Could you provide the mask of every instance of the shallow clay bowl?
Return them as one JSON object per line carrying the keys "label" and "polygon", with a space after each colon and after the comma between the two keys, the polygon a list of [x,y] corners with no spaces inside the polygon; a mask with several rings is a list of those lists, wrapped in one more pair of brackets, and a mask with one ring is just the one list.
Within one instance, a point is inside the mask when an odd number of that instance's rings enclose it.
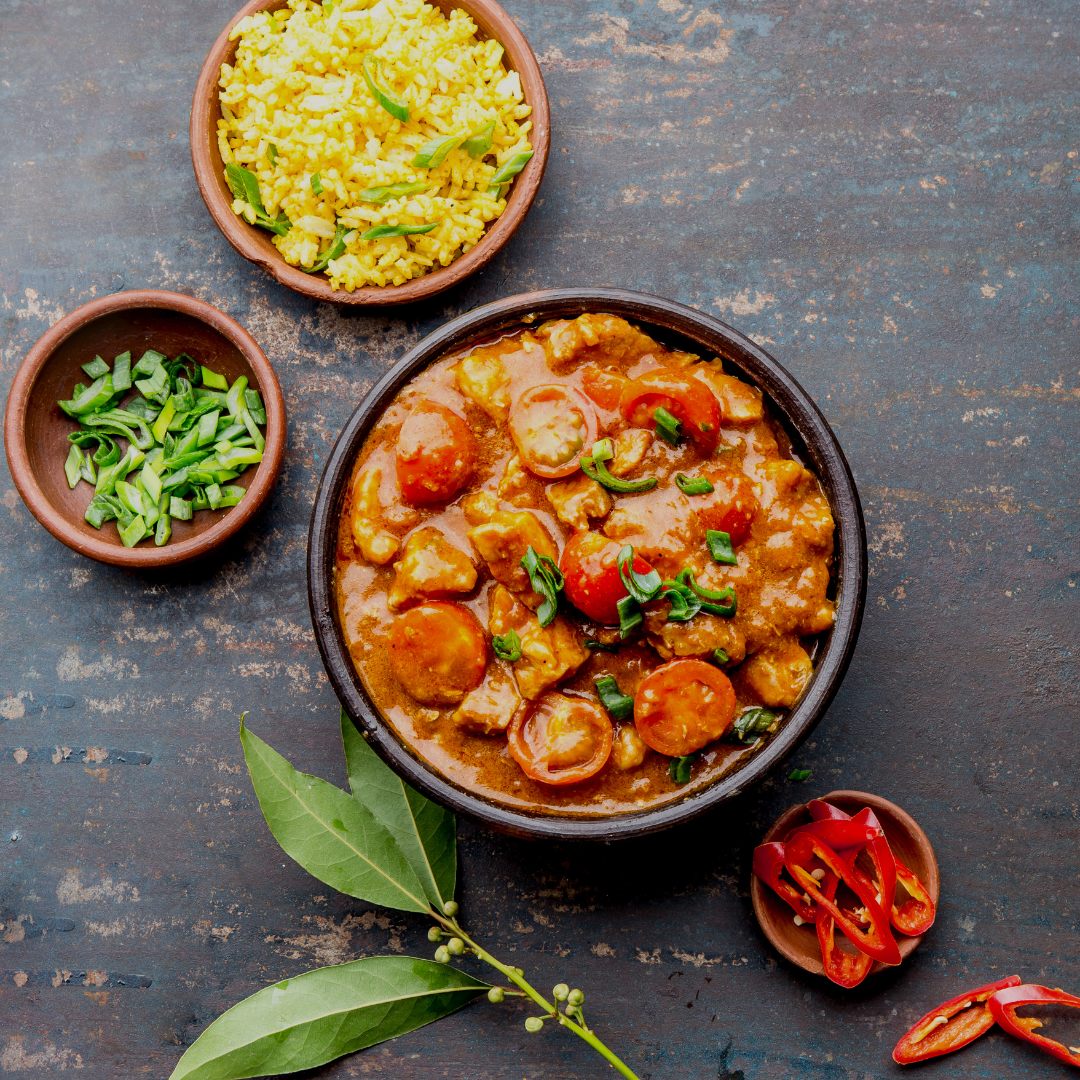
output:
{"label": "shallow clay bowl", "polygon": [[[478,308],[451,321],[414,346],[379,381],[349,419],[332,450],[315,500],[308,549],[309,602],[316,638],[330,681],[344,706],[375,749],[400,776],[433,799],[492,828],[524,837],[566,840],[609,840],[635,837],[690,820],[738,794],[783,763],[823,715],[840,684],[853,651],[861,621],[866,582],[866,536],[858,495],[842,450],[826,420],[803,389],[779,363],[743,335],[709,315],[659,297],[612,288],[576,288],[521,294]],[[819,476],[836,520],[834,563],[837,608],[834,626],[817,640],[813,678],[776,733],[746,761],[703,788],[661,805],[616,815],[573,816],[546,812],[542,807],[518,809],[490,800],[452,781],[414,754],[382,716],[357,674],[341,628],[335,594],[335,554],[340,515],[354,463],[366,437],[400,389],[429,364],[449,353],[550,318],[574,318],[585,312],[601,312],[624,317],[666,345],[723,358],[726,368],[763,389],[774,416],[784,425],[796,454]]]}
{"label": "shallow clay bowl", "polygon": [[[120,293],[95,300],[61,319],[31,348],[15,376],[6,407],[4,439],[9,468],[21,496],[38,521],[59,540],[82,555],[114,565],[142,568],[162,567],[201,557],[246,526],[269,495],[278,476],[286,442],[286,417],[280,387],[267,358],[251,336],[239,324],[206,303],[178,294],[146,290]],[[93,487],[84,481],[69,489],[63,466],[70,447],[68,435],[80,426],[57,407],[57,399],[69,399],[76,382],[92,382],[80,368],[99,354],[111,365],[115,356],[130,349],[133,363],[150,347],[174,357],[183,352],[232,381],[244,374],[263,397],[268,419],[263,462],[249,467],[230,484],[246,487],[247,493],[237,506],[228,509],[196,511],[190,521],[173,520],[171,541],[159,548],[148,538],[129,550],[122,545],[115,520],[105,523],[99,531],[84,520],[85,510],[93,495]]]}
{"label": "shallow clay bowl", "polygon": [[[935,904],[939,902],[940,884],[938,865],[930,842],[915,820],[898,806],[880,797],[863,792],[840,790],[820,797],[852,816],[868,806],[874,811],[896,856],[914,872],[927,888]],[[751,897],[756,917],[767,938],[786,959],[812,974],[825,975],[815,928],[811,925],[795,926],[793,909],[756,877],[751,878]],[[777,820],[761,840],[761,844],[782,841],[791,830],[812,820],[805,803],[792,807]],[[925,936],[907,937],[894,930],[902,960],[911,955]],[[841,932],[836,933],[837,944],[852,951]],[[908,896],[898,882],[896,897],[902,903]],[[870,975],[889,968],[876,961],[871,968]]]}
{"label": "shallow clay bowl", "polygon": [[509,15],[492,0],[432,0],[446,13],[460,7],[474,19],[481,38],[494,38],[504,46],[504,66],[518,72],[526,104],[532,106],[530,140],[535,153],[511,185],[505,213],[488,227],[478,244],[450,264],[399,286],[367,286],[353,291],[333,290],[325,273],[308,274],[286,262],[271,242],[272,234],[237,217],[232,210],[233,195],[227,185],[218,144],[217,125],[221,117],[217,85],[222,63],[233,63],[239,42],[228,40],[231,29],[244,17],[262,11],[283,9],[286,0],[252,0],[238,12],[216,40],[200,72],[193,99],[190,120],[190,141],[196,181],[212,218],[235,250],[290,288],[319,301],[355,305],[379,306],[409,303],[430,297],[460,282],[487,264],[511,238],[533,203],[545,169],[550,143],[550,110],[541,71],[531,47]]}

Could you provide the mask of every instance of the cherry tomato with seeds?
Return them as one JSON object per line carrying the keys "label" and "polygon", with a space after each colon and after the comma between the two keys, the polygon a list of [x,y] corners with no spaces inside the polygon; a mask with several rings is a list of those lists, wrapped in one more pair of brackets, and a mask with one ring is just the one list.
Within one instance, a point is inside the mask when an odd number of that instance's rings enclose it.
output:
{"label": "cherry tomato with seeds", "polygon": [[[581,531],[574,534],[564,548],[560,560],[560,569],[565,579],[564,593],[573,605],[594,621],[603,625],[616,625],[620,622],[617,603],[629,594],[619,575],[617,557],[622,545],[597,532]],[[652,566],[635,554],[632,567],[638,574],[645,575],[652,571]]]}
{"label": "cherry tomato with seeds", "polygon": [[703,448],[711,452],[716,447],[720,434],[720,408],[716,397],[704,383],[688,375],[666,369],[654,369],[633,380],[623,389],[619,406],[624,418],[633,426],[652,429],[656,427],[654,416],[656,409],[662,407],[683,423],[683,433]]}
{"label": "cherry tomato with seeds", "polygon": [[749,533],[751,524],[759,505],[749,478],[740,473],[706,469],[705,473],[714,487],[714,491],[708,495],[695,497],[693,505],[704,529],[722,531],[729,534],[732,544],[736,546],[744,540]]}
{"label": "cherry tomato with seeds", "polygon": [[697,659],[677,659],[669,662],[651,672],[639,685],[634,704],[635,725],[644,742],[659,753],[674,757],[687,756],[721,737],[733,721],[736,707],[735,692],[728,677],[713,665]]}
{"label": "cherry tomato with seeds", "polygon": [[595,702],[550,691],[532,703],[526,703],[516,712],[508,730],[508,748],[512,757],[530,778],[549,785],[564,785],[586,780],[601,770],[610,756],[613,742],[613,727],[605,711]]}
{"label": "cherry tomato with seeds", "polygon": [[427,705],[450,705],[458,703],[482,682],[488,659],[487,638],[480,624],[470,611],[452,602],[434,601],[421,604],[396,617],[392,623],[388,634],[389,660],[392,673],[405,691],[418,702]]}
{"label": "cherry tomato with seeds", "polygon": [[596,405],[605,410],[614,411],[619,408],[622,392],[629,381],[624,377],[590,365],[582,369],[580,377],[583,391]]}
{"label": "cherry tomato with seeds", "polygon": [[465,420],[441,403],[426,399],[416,406],[404,422],[399,433],[396,450],[396,470],[400,489],[405,500],[417,506],[450,501],[468,481],[475,470],[478,448],[476,439]]}
{"label": "cherry tomato with seeds", "polygon": [[524,465],[531,472],[548,480],[567,476],[579,469],[579,458],[597,440],[598,422],[594,407],[582,392],[571,386],[560,384],[543,384],[526,390],[512,406],[509,417],[509,430]]}

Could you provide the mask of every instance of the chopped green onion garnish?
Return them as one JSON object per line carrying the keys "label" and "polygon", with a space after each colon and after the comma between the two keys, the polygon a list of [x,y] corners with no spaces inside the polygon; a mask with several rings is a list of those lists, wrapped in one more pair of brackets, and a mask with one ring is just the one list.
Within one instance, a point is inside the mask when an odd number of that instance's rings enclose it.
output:
{"label": "chopped green onion garnish", "polygon": [[381,107],[392,116],[402,122],[409,122],[409,106],[383,85],[381,81],[381,71],[379,61],[370,53],[363,59],[362,70],[365,81],[372,96]]}
{"label": "chopped green onion garnish", "polygon": [[775,722],[777,718],[775,713],[760,707],[753,707],[745,710],[735,721],[732,727],[732,733],[738,737],[741,742],[756,741],[756,737],[766,733]]}
{"label": "chopped green onion garnish", "polygon": [[321,172],[316,172],[311,178],[310,185],[314,194],[319,195],[323,194],[324,189],[321,180]]}
{"label": "chopped green onion garnish", "polygon": [[120,537],[121,541],[125,547],[132,547],[145,537],[147,530],[145,520],[141,515],[136,515],[128,525],[120,530]]}
{"label": "chopped green onion garnish", "polygon": [[696,756],[697,755],[690,755],[670,759],[669,765],[669,775],[672,781],[677,784],[684,784],[690,781],[691,766]]}
{"label": "chopped green onion garnish", "polygon": [[594,680],[597,691],[603,706],[614,719],[621,720],[626,719],[633,715],[635,698],[622,694],[614,677],[610,676],[604,676]]}
{"label": "chopped green onion garnish", "polygon": [[65,472],[70,489],[74,489],[82,478],[83,454],[79,447],[73,445],[70,449],[64,467]]}
{"label": "chopped green onion garnish", "polygon": [[618,649],[618,645],[605,643],[597,639],[588,638],[583,641],[583,645],[588,649],[617,653]]}
{"label": "chopped green onion garnish", "polygon": [[479,159],[491,151],[496,124],[493,118],[489,123],[469,136],[463,143],[463,147],[471,158]]}
{"label": "chopped green onion garnish", "polygon": [[706,530],[706,540],[712,557],[716,562],[731,565],[738,565],[738,560],[733,551],[730,535],[726,532],[715,530]]}
{"label": "chopped green onion garnish", "polygon": [[378,225],[360,235],[361,240],[370,240],[391,237],[427,233],[438,227],[441,222],[437,222],[418,226],[400,225]]}
{"label": "chopped green onion garnish", "polygon": [[417,182],[401,182],[389,185],[373,187],[358,192],[357,198],[363,201],[380,204],[421,192],[431,187],[430,183],[425,181]]}
{"label": "chopped green onion garnish", "polygon": [[430,140],[416,153],[411,163],[413,167],[422,168],[436,168],[441,165],[450,151],[462,143],[463,137],[459,135],[437,136]]}
{"label": "chopped green onion garnish", "polygon": [[653,417],[656,424],[656,433],[672,446],[677,446],[681,437],[682,422],[666,409],[659,406],[654,412]]}
{"label": "chopped green onion garnish", "polygon": [[646,574],[640,574],[633,569],[634,551],[632,545],[625,545],[618,553],[616,562],[620,578],[631,597],[639,604],[649,602],[657,596],[662,586],[661,578],[655,570],[651,570]]}
{"label": "chopped green onion garnish", "polygon": [[268,143],[267,150],[267,157],[272,166],[276,165],[279,155],[278,147],[273,143]]}
{"label": "chopped green onion garnish", "polygon": [[530,544],[520,563],[529,576],[532,589],[545,599],[536,612],[540,627],[546,627],[555,619],[558,607],[558,593],[563,589],[565,582],[563,575],[556,564],[549,556],[537,554]]}
{"label": "chopped green onion garnish", "polygon": [[88,377],[95,379],[110,373],[109,365],[99,356],[95,356],[94,360],[88,363],[81,365]]}
{"label": "chopped green onion garnish", "polygon": [[510,629],[505,635],[494,635],[492,639],[493,648],[497,657],[509,662],[515,662],[521,659],[522,654],[520,638],[514,629]]}
{"label": "chopped green onion garnish", "polygon": [[687,622],[701,611],[702,604],[700,600],[690,587],[680,580],[663,582],[663,588],[660,594],[660,599],[667,601],[670,605],[667,617],[669,621]]}
{"label": "chopped green onion garnish", "polygon": [[626,641],[643,623],[643,616],[637,601],[631,596],[626,596],[616,603],[620,621],[620,638]]}
{"label": "chopped green onion garnish", "polygon": [[656,486],[657,478],[651,477],[636,481],[629,481],[612,476],[605,463],[613,458],[614,454],[612,439],[602,439],[593,444],[591,455],[581,457],[580,466],[587,476],[610,490],[623,493],[647,491]]}
{"label": "chopped green onion garnish", "polygon": [[809,779],[811,775],[811,770],[807,769],[794,769],[789,776],[789,780],[799,782]]}
{"label": "chopped green onion garnish", "polygon": [[713,651],[712,662],[713,662],[719,665],[727,664],[730,660],[730,658],[724,649],[718,648]]}
{"label": "chopped green onion garnish", "polygon": [[706,494],[711,493],[715,490],[713,484],[707,479],[703,477],[690,478],[681,473],[677,473],[675,478],[676,484],[681,491],[688,496]]}
{"label": "chopped green onion garnish", "polygon": [[488,189],[508,182],[523,169],[535,151],[529,150],[518,152],[504,162],[488,180]]}
{"label": "chopped green onion garnish", "polygon": [[131,385],[131,354],[129,350],[115,357],[112,372],[112,378],[114,391],[118,392],[129,389]]}
{"label": "chopped green onion garnish", "polygon": [[330,261],[338,259],[345,254],[346,248],[345,237],[349,231],[344,224],[338,223],[329,248],[321,255],[310,268],[300,267],[306,273],[316,273],[324,271],[327,267]]}
{"label": "chopped green onion garnish", "polygon": [[229,387],[227,379],[222,375],[203,366],[201,368],[201,378],[203,386],[212,389],[227,391]]}

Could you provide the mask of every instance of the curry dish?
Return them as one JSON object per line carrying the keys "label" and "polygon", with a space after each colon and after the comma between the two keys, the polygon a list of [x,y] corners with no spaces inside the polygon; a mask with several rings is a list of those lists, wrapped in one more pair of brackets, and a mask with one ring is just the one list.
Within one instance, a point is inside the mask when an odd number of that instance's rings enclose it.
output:
{"label": "curry dish", "polygon": [[793,455],[790,442],[754,387],[725,371],[721,362],[667,349],[621,318],[589,313],[576,319],[547,322],[443,358],[410,380],[381,416],[358,457],[342,515],[335,561],[339,616],[354,664],[373,702],[414,752],[450,779],[492,802],[542,812],[591,816],[630,811],[681,797],[726,773],[767,740],[811,680],[815,637],[832,627],[835,607],[829,591],[835,521],[819,482]]}

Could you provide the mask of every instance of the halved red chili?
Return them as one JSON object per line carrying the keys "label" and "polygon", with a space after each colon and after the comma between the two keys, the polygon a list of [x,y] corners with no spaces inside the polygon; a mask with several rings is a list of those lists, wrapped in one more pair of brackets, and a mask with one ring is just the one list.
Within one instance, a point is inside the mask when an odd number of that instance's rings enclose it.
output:
{"label": "halved red chili", "polygon": [[1042,1022],[1035,1017],[1019,1017],[1015,1015],[1017,1008],[1032,1005],[1065,1005],[1080,1009],[1080,998],[1059,989],[1052,989],[1033,984],[1011,986],[997,991],[987,1000],[987,1006],[994,1020],[1009,1034],[1031,1043],[1052,1056],[1075,1066],[1080,1066],[1080,1047],[1070,1048],[1059,1042],[1034,1033],[1034,1029],[1042,1026]]}
{"label": "halved red chili", "polygon": [[[816,920],[816,929],[826,976],[835,983],[846,988],[852,988],[864,981],[873,964],[873,959],[859,949],[853,955],[841,949],[835,940],[835,920],[827,910],[821,909]],[[834,901],[840,878],[827,871],[822,881],[824,894],[829,901]]]}
{"label": "halved red chili", "polygon": [[756,846],[753,857],[753,873],[764,883],[774,890],[795,912],[806,923],[814,923],[817,918],[817,910],[813,905],[806,903],[802,895],[791,884],[780,877],[784,864],[785,847],[783,843],[774,842]]}

